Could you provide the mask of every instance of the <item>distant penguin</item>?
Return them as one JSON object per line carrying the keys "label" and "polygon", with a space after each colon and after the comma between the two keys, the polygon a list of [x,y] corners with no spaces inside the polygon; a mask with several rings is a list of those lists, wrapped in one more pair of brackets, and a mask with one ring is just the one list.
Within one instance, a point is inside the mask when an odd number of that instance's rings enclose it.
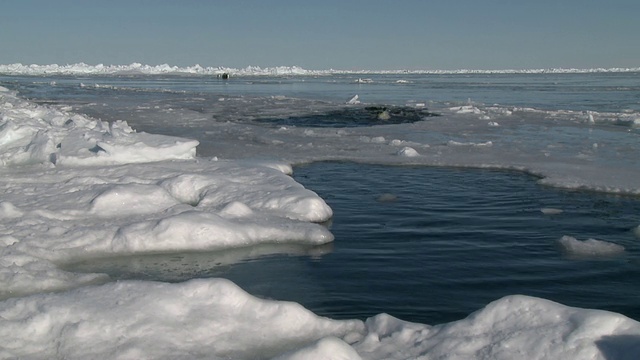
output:
{"label": "distant penguin", "polygon": [[229,74],[225,72],[225,73],[222,74],[221,77],[224,81],[225,80],[229,79]]}

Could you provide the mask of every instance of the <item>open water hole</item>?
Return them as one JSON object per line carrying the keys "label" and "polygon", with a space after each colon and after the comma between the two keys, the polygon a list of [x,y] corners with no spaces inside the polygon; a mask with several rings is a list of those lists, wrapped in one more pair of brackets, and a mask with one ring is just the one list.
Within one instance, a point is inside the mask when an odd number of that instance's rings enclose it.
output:
{"label": "open water hole", "polygon": [[[140,279],[176,282],[201,277],[222,277],[230,279],[250,293],[261,297],[298,302],[318,314],[338,319],[366,318],[384,312],[408,321],[435,324],[458,320],[502,296],[520,294],[542,297],[572,306],[610,310],[640,320],[640,241],[632,230],[640,224],[640,202],[638,198],[557,189],[538,185],[535,177],[516,172],[487,170],[423,167],[396,167],[352,163],[323,162],[296,167],[294,175],[297,181],[320,195],[334,209],[334,218],[329,226],[335,237],[334,243],[319,247],[272,245],[207,253],[165,254],[88,261],[70,266],[69,270],[107,273],[114,279]],[[622,245],[626,250],[618,256],[575,257],[562,251],[557,242],[565,234],[581,240],[592,238]],[[543,213],[541,209],[558,209],[559,213]]]}

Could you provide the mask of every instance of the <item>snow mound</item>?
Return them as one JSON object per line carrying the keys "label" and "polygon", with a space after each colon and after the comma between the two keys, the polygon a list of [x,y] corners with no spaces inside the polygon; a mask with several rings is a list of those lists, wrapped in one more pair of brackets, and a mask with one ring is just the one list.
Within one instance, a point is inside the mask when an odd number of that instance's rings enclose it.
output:
{"label": "snow mound", "polygon": [[342,337],[353,332],[361,332],[364,326],[360,320],[337,321],[319,317],[295,303],[270,301],[253,297],[229,281],[223,279],[191,280],[180,284],[127,281],[79,289],[62,294],[40,295],[0,302],[0,336],[3,340],[0,346],[0,358],[52,359],[57,358],[131,359],[224,358],[244,359],[268,358],[327,336]]}
{"label": "snow mound", "polygon": [[140,281],[124,281],[53,294],[42,294],[0,302],[0,357],[39,359],[64,358],[142,358],[165,359],[187,358],[280,359],[406,359],[429,358],[497,360],[518,358],[537,359],[633,359],[640,350],[640,323],[621,315],[605,311],[574,308],[538,298],[516,295],[499,299],[461,321],[432,326],[403,321],[386,314],[381,314],[365,320],[334,320],[317,316],[296,303],[260,299],[250,295],[229,281],[222,279],[201,279],[175,284]]}
{"label": "snow mound", "polygon": [[618,314],[603,311],[572,308],[548,300],[518,295],[513,295],[497,300],[463,320],[446,324],[431,326],[405,322],[384,314],[366,320],[366,336],[353,346],[364,359],[414,359],[418,358],[441,359],[484,359],[491,360],[524,358],[531,359],[608,359],[613,353],[617,359],[632,359],[640,350],[640,323]]}
{"label": "snow mound", "polygon": [[413,148],[411,147],[404,147],[397,152],[397,153],[399,156],[408,157],[417,157],[421,155]]}

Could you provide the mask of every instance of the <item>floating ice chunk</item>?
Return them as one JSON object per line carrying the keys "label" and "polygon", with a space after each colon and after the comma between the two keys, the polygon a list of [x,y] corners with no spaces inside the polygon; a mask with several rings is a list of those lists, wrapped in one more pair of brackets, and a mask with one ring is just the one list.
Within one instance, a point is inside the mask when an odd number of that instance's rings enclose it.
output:
{"label": "floating ice chunk", "polygon": [[357,83],[365,84],[373,83],[373,80],[369,78],[360,78],[354,81]]}
{"label": "floating ice chunk", "polygon": [[447,143],[448,146],[462,146],[483,147],[489,147],[493,146],[493,145],[492,141],[482,142],[483,143],[465,142],[460,142],[452,140],[449,140]]}
{"label": "floating ice chunk", "polygon": [[353,105],[358,104],[360,103],[359,98],[359,97],[356,93],[351,99],[347,101],[347,104]]}
{"label": "floating ice chunk", "polygon": [[501,125],[497,122],[492,121],[488,123],[488,126],[493,127],[498,127]]}
{"label": "floating ice chunk", "polygon": [[452,111],[453,111],[458,114],[483,114],[483,112],[478,108],[474,106],[470,105],[466,105],[464,106],[460,106],[448,108]]}
{"label": "floating ice chunk", "polygon": [[558,242],[563,249],[563,250],[570,255],[579,256],[609,256],[621,254],[625,251],[624,247],[620,245],[604,241],[594,239],[590,239],[583,241],[578,240],[573,237],[564,235]]}
{"label": "floating ice chunk", "polygon": [[421,155],[413,148],[411,147],[404,147],[398,151],[397,154],[397,155],[407,157],[417,157]]}
{"label": "floating ice chunk", "polygon": [[394,202],[398,199],[397,195],[389,193],[379,195],[376,200],[379,202]]}
{"label": "floating ice chunk", "polygon": [[562,209],[552,208],[543,208],[539,210],[546,215],[555,215],[563,213],[563,211]]}
{"label": "floating ice chunk", "polygon": [[493,106],[486,108],[486,110],[493,114],[498,115],[505,116],[509,116],[513,114],[513,111],[507,108],[494,104]]}

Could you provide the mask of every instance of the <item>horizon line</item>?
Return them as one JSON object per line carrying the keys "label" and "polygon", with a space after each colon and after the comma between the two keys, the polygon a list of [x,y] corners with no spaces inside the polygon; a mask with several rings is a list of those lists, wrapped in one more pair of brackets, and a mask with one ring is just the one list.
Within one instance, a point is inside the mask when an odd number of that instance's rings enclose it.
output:
{"label": "horizon line", "polygon": [[25,75],[34,75],[61,74],[72,75],[76,74],[93,75],[142,74],[150,75],[169,74],[220,75],[225,73],[237,76],[268,76],[301,75],[365,74],[516,74],[571,73],[615,73],[640,72],[640,67],[607,67],[581,68],[559,67],[555,68],[489,69],[374,69],[347,70],[339,69],[306,69],[295,65],[271,66],[264,67],[251,65],[245,67],[203,66],[197,64],[189,66],[178,66],[165,64],[153,65],[148,65],[136,62],[128,64],[116,65],[112,64],[108,65],[101,63],[93,65],[82,62],[68,64],[24,64],[20,63],[6,64],[0,64],[0,74],[12,75],[16,74]]}

